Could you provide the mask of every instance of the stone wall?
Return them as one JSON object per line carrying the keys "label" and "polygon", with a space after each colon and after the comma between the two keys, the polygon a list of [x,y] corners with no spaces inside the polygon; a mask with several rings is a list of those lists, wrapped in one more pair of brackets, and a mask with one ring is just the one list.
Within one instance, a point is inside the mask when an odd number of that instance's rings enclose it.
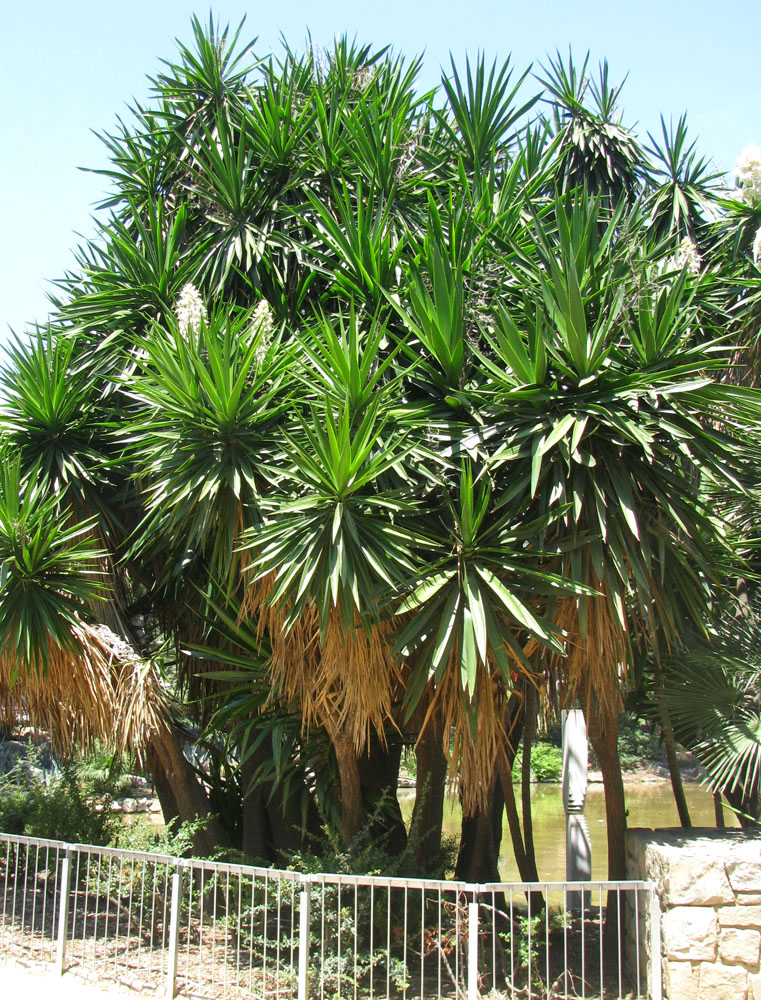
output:
{"label": "stone wall", "polygon": [[[761,1000],[761,831],[700,829],[646,830],[629,830],[627,845],[629,878],[654,881],[660,906],[661,960],[663,975],[663,997],[672,1000]],[[639,962],[645,967],[656,957],[649,954],[650,938],[648,933]]]}

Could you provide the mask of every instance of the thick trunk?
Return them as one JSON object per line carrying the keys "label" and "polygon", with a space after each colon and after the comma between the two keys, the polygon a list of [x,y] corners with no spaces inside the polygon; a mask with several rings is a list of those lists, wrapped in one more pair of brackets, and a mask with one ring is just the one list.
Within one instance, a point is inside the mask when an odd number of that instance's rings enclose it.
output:
{"label": "thick trunk", "polygon": [[265,796],[260,788],[255,785],[254,778],[259,762],[256,750],[241,763],[242,820],[241,825],[241,849],[248,859],[271,863],[274,859],[271,848],[271,835],[267,815]]}
{"label": "thick trunk", "polygon": [[360,773],[357,757],[352,740],[344,730],[339,730],[332,739],[339,775],[341,803],[340,812],[341,831],[345,842],[349,842],[360,833],[368,819],[363,805]]}
{"label": "thick trunk", "polygon": [[445,797],[447,763],[443,750],[443,729],[437,717],[432,717],[426,728],[421,734],[416,747],[417,780],[416,795],[411,824],[412,851],[416,866],[422,874],[434,874],[438,871],[441,860],[441,842]]}
{"label": "thick trunk", "polygon": [[460,846],[455,871],[455,879],[470,882],[500,882],[498,866],[498,845],[495,841],[494,831],[496,822],[501,823],[503,801],[495,772],[489,791],[487,808],[483,810],[479,809],[471,816],[463,815],[462,822]]}
{"label": "thick trunk", "polygon": [[270,783],[255,783],[254,777],[261,764],[267,762],[271,754],[271,748],[265,743],[248,755],[241,766],[241,778],[243,802],[241,837],[241,849],[251,858],[261,859],[267,863],[287,864],[294,853],[305,848],[306,838],[319,840],[322,820],[310,795],[307,801],[306,818],[302,812],[304,790],[293,787],[290,795],[285,796],[283,786]]}
{"label": "thick trunk", "polygon": [[608,848],[608,880],[617,881],[626,879],[626,831],[627,827],[625,797],[618,747],[619,716],[615,707],[608,707],[595,702],[586,717],[589,740],[599,760],[604,785]]}
{"label": "thick trunk", "polygon": [[673,729],[663,690],[660,667],[656,660],[654,671],[654,688],[669,769],[672,788],[681,826],[685,828],[691,828],[692,824],[686,800],[676,748],[676,743]]}
{"label": "thick trunk", "polygon": [[233,846],[229,833],[217,817],[211,813],[208,798],[202,783],[190,763],[184,755],[180,741],[174,730],[168,727],[160,729],[153,734],[148,749],[148,762],[152,769],[163,810],[165,800],[172,818],[191,821],[199,817],[207,820],[204,829],[197,831],[193,838],[193,850],[203,856],[211,856],[220,848],[229,848]]}
{"label": "thick trunk", "polygon": [[358,760],[363,802],[372,815],[370,835],[385,847],[391,856],[402,854],[407,845],[407,832],[397,796],[397,790],[402,748],[401,740],[390,740],[384,747],[374,735],[367,750]]}

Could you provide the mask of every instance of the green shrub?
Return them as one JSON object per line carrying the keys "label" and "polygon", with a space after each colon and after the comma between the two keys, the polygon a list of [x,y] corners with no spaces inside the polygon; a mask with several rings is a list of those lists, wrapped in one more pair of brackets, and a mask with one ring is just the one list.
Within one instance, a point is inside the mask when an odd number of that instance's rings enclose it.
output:
{"label": "green shrub", "polygon": [[100,809],[96,809],[90,790],[84,787],[78,776],[76,764],[66,764],[59,775],[46,780],[19,765],[0,779],[0,831],[68,842],[106,845],[111,841],[116,823],[109,810],[109,800],[107,796],[100,801]]}
{"label": "green shrub", "polygon": [[532,748],[531,757],[531,770],[535,781],[542,782],[556,782],[561,779],[562,769],[562,750],[554,745],[539,740]]}
{"label": "green shrub", "polygon": [[24,761],[20,760],[6,773],[0,776],[0,831],[68,842],[107,845],[117,838],[122,824],[110,812],[111,801],[130,787],[131,779],[127,768],[135,761],[125,760],[97,745],[81,759],[67,762],[55,771],[43,768],[38,749],[30,741]]}
{"label": "green shrub", "polygon": [[[531,748],[531,770],[532,780],[539,782],[560,782],[562,771],[562,749],[545,740],[540,739]],[[520,781],[522,761],[520,751],[516,756],[513,766],[513,781]]]}

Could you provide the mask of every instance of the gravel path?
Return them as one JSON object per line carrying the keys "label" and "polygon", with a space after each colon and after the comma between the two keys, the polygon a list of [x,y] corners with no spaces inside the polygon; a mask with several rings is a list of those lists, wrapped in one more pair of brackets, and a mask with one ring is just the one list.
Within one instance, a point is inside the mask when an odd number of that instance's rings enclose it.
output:
{"label": "gravel path", "polygon": [[114,1000],[115,996],[128,997],[137,995],[114,983],[93,985],[72,974],[66,974],[59,976],[44,969],[17,965],[0,965],[0,994],[5,997],[17,997],[26,1000],[102,1000]]}

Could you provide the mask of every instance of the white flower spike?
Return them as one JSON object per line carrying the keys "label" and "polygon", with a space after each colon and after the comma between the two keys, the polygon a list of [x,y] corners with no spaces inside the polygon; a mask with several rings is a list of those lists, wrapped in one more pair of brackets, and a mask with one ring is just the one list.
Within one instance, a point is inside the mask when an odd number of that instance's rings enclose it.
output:
{"label": "white flower spike", "polygon": [[675,259],[675,264],[676,268],[686,270],[688,274],[696,276],[700,274],[702,259],[693,241],[687,237],[683,239],[677,251]]}
{"label": "white flower spike", "polygon": [[204,305],[199,291],[192,283],[186,283],[181,290],[176,303],[176,316],[180,333],[186,339],[191,331],[197,333],[205,317]]}
{"label": "white flower spike", "polygon": [[274,328],[274,318],[271,308],[265,299],[257,304],[253,314],[251,327],[252,337],[258,337],[259,339],[255,354],[255,361],[258,366],[263,362],[270,345]]}
{"label": "white flower spike", "polygon": [[761,205],[761,149],[752,143],[740,153],[735,169],[735,175],[738,181],[742,186],[742,199],[747,206],[754,207]]}

